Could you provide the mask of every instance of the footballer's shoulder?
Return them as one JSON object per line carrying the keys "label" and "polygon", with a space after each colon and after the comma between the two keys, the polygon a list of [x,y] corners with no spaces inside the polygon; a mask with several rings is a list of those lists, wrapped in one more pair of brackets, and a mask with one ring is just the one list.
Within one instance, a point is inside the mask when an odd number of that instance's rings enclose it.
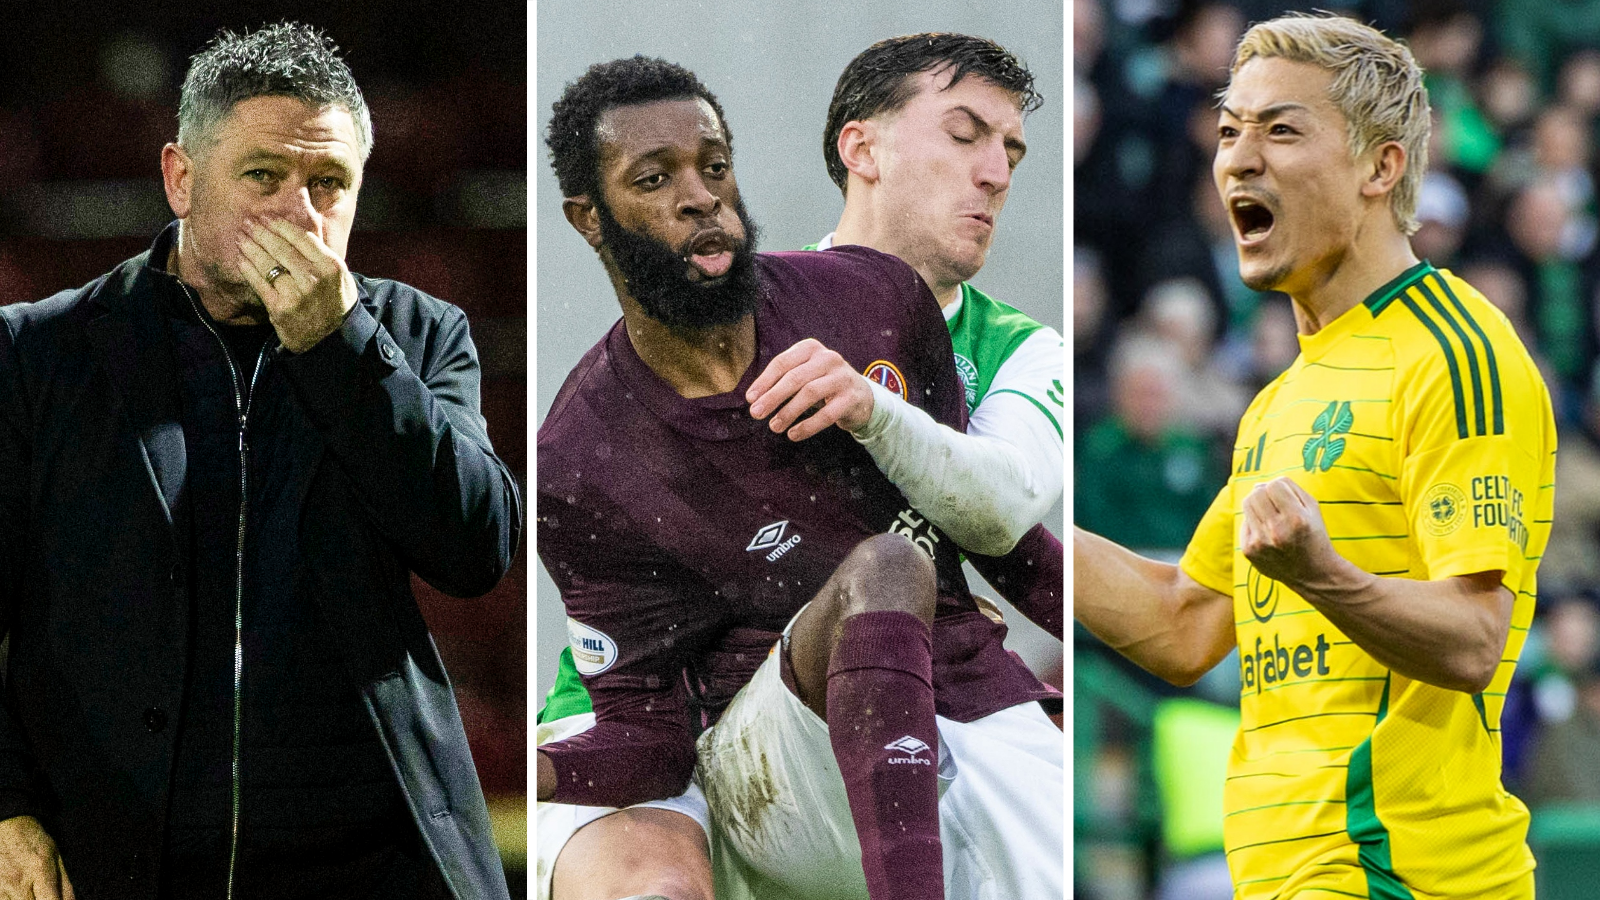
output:
{"label": "footballer's shoulder", "polygon": [[791,294],[797,302],[834,315],[842,313],[858,316],[869,311],[895,311],[902,315],[908,310],[938,310],[937,303],[918,273],[897,257],[859,245],[842,245],[819,251],[795,251],[757,254],[763,287],[769,298],[781,303]]}
{"label": "footballer's shoulder", "polygon": [[618,389],[608,347],[610,331],[595,343],[569,372],[538,429],[537,450],[541,455],[546,452],[559,453],[583,443],[597,414],[595,403]]}

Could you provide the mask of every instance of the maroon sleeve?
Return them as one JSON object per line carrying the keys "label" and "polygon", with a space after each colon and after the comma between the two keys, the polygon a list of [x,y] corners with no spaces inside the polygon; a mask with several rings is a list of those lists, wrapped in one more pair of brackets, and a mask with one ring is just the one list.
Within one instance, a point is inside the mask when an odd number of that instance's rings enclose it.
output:
{"label": "maroon sleeve", "polygon": [[1025,534],[1014,548],[1005,556],[994,557],[969,554],[967,559],[1000,594],[1031,621],[1051,634],[1058,640],[1063,640],[1064,614],[1064,548],[1062,543],[1041,524],[1037,524]]}
{"label": "maroon sleeve", "polygon": [[[598,723],[585,733],[537,748],[552,761],[558,780],[554,801],[584,805],[617,807],[679,795],[687,786],[695,761],[694,737],[690,730],[680,637],[694,632],[679,597],[689,593],[678,580],[650,576],[668,563],[649,560],[637,541],[626,540],[615,512],[581,500],[583,495],[561,494],[557,485],[543,484],[538,494],[537,547],[540,558],[560,590],[568,617],[583,626],[580,632],[596,643],[598,659],[579,666]],[[621,547],[633,547],[634,553],[617,552]]]}
{"label": "maroon sleeve", "polygon": [[[660,549],[668,538],[638,523],[613,496],[647,490],[636,471],[596,450],[622,437],[605,433],[606,409],[590,409],[586,398],[574,397],[546,419],[538,440],[537,553],[559,590],[573,629],[575,661],[589,639],[587,655],[578,665],[598,723],[586,733],[538,748],[554,763],[559,782],[553,799],[566,803],[620,807],[682,793],[694,768],[695,750],[683,673],[686,661],[705,644],[720,624],[718,608],[692,600],[709,595],[710,589]],[[602,398],[623,392],[600,391]]]}
{"label": "maroon sleeve", "polygon": [[695,744],[688,728],[688,716],[681,679],[654,691],[631,689],[618,686],[600,687],[585,678],[598,723],[589,730],[565,740],[536,748],[550,759],[558,781],[552,801],[587,806],[624,807],[641,802],[677,796],[686,789],[695,763]]}
{"label": "maroon sleeve", "polygon": [[888,343],[898,345],[905,365],[906,399],[943,423],[964,432],[967,414],[964,391],[954,365],[954,351],[942,311],[926,284],[913,268],[897,257],[859,246],[848,245],[833,248],[827,253],[850,257],[858,267],[847,284],[864,293],[872,295],[870,300],[859,298],[854,302],[867,304],[866,308],[857,307],[855,315],[841,319],[842,326],[852,331],[851,338],[861,337],[878,344]]}

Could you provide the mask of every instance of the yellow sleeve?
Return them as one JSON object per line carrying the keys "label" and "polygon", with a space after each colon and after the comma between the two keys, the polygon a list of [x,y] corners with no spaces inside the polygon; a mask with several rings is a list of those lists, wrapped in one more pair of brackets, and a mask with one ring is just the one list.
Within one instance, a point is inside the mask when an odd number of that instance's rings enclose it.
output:
{"label": "yellow sleeve", "polygon": [[1233,483],[1231,479],[1215,497],[1196,529],[1179,562],[1179,567],[1199,584],[1231,597],[1234,592],[1234,558],[1236,546],[1235,519],[1233,504]]}
{"label": "yellow sleeve", "polygon": [[1542,383],[1521,378],[1521,366],[1503,365],[1497,374],[1503,376],[1503,427],[1497,435],[1492,424],[1480,435],[1461,436],[1450,379],[1440,365],[1411,379],[1397,433],[1404,443],[1399,490],[1427,579],[1433,580],[1486,571],[1502,571],[1504,584],[1519,585],[1524,573],[1546,448],[1544,413],[1549,407]]}

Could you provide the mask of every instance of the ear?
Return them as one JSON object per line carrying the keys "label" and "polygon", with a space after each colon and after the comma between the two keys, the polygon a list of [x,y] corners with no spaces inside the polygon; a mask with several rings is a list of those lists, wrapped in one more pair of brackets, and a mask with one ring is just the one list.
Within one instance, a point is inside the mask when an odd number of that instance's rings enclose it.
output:
{"label": "ear", "polygon": [[869,182],[875,182],[879,177],[879,162],[878,155],[881,151],[879,144],[882,133],[877,122],[853,120],[844,125],[838,137],[837,148],[843,164],[850,173]]}
{"label": "ear", "polygon": [[592,248],[598,249],[602,241],[598,209],[585,194],[573,197],[563,199],[562,209],[564,216]]}
{"label": "ear", "polygon": [[1366,180],[1362,186],[1362,195],[1371,198],[1383,197],[1391,193],[1406,172],[1407,156],[1405,148],[1398,142],[1391,141],[1380,145],[1372,151],[1372,163]]}
{"label": "ear", "polygon": [[190,211],[194,172],[194,163],[187,153],[175,143],[168,143],[162,148],[161,163],[165,192],[170,206],[175,216],[180,219],[186,219]]}

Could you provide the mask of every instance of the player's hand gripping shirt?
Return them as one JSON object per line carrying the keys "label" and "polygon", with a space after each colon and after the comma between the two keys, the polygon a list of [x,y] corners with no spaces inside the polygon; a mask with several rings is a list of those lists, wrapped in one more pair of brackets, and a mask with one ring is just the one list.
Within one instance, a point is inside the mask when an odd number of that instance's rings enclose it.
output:
{"label": "player's hand gripping shirt", "polygon": [[538,432],[538,550],[568,609],[574,661],[592,700],[598,724],[586,733],[540,748],[556,766],[558,802],[618,806],[678,794],[685,786],[694,762],[693,729],[709,723],[756,669],[784,625],[819,589],[857,542],[887,531],[902,533],[935,559],[940,594],[934,629],[936,707],[947,718],[967,721],[1027,700],[1053,697],[1002,644],[1005,628],[977,611],[961,572],[958,548],[912,508],[850,435],[836,427],[797,443],[750,418],[743,393],[776,354],[809,336],[838,352],[858,371],[885,370],[908,399],[959,430],[966,415],[948,339],[931,296],[913,270],[892,257],[856,247],[824,253],[758,255],[763,298],[756,314],[757,356],[734,392],[700,399],[682,399],[638,358],[620,322],[573,370]]}
{"label": "player's hand gripping shirt", "polygon": [[[872,420],[855,435],[907,497],[971,553],[1003,554],[1060,499],[1063,484],[1064,344],[1059,333],[964,282],[956,298],[943,308],[971,420],[963,436],[939,427],[918,410],[878,389]],[[834,246],[832,233],[811,248]]]}
{"label": "player's hand gripping shirt", "polygon": [[[1242,682],[1242,724],[1233,746],[1226,789],[1225,844],[1239,900],[1313,895],[1394,898],[1508,897],[1533,864],[1525,843],[1528,811],[1500,785],[1500,718],[1507,688],[1534,612],[1535,570],[1549,534],[1556,437],[1548,392],[1507,319],[1466,283],[1424,261],[1316,334],[1300,338],[1302,352],[1288,370],[1259,394],[1244,414],[1233,456],[1233,475],[1204,518],[1179,565],[1200,583],[1233,597]],[[1515,598],[1510,634],[1500,665],[1487,691],[1472,695],[1413,681],[1380,665],[1296,594],[1254,570],[1238,548],[1242,499],[1256,484],[1288,474],[1317,500],[1334,548],[1360,568],[1381,576],[1425,581],[1496,570]]]}

